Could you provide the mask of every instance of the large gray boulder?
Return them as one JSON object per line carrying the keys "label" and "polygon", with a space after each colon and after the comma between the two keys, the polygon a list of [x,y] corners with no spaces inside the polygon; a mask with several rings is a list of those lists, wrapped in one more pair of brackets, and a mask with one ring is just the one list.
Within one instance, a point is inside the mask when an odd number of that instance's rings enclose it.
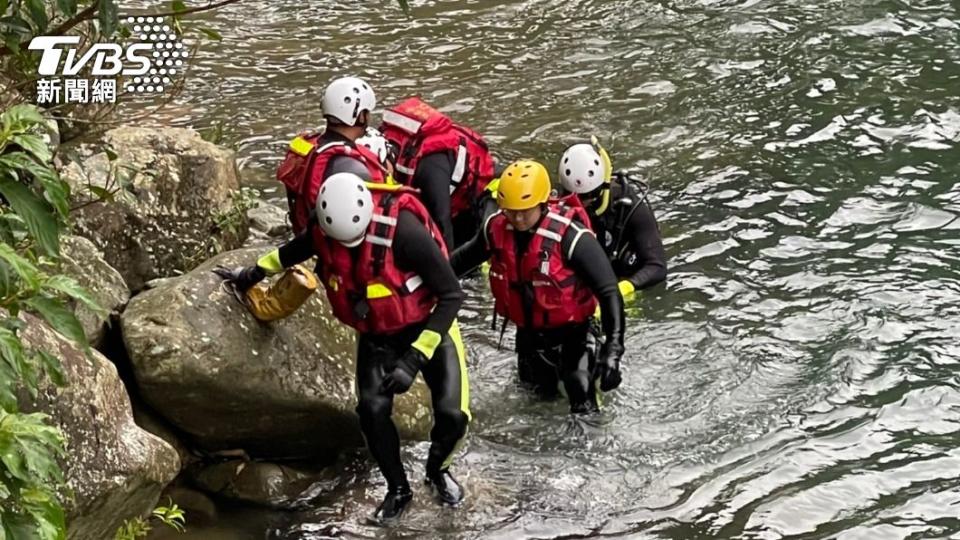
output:
{"label": "large gray boulder", "polygon": [[[74,223],[78,233],[92,240],[124,278],[132,291],[138,292],[147,280],[181,274],[211,255],[240,246],[246,238],[248,227],[244,211],[235,212],[235,194],[240,187],[234,153],[203,140],[192,129],[121,127],[106,132],[100,141],[76,148],[80,160],[67,163],[60,173],[71,186],[75,205],[81,208],[75,213]],[[108,202],[97,202],[91,193],[117,190],[123,177],[126,185]]]}
{"label": "large gray boulder", "polygon": [[198,464],[188,468],[184,474],[193,484],[207,492],[222,498],[269,507],[290,509],[303,505],[308,501],[324,493],[334,490],[350,478],[350,474],[344,474],[343,468],[335,466],[318,469],[314,467],[306,468],[282,464],[244,460],[232,460],[208,465]]}
{"label": "large gray boulder", "polygon": [[94,350],[88,356],[37,318],[23,314],[26,326],[22,334],[24,342],[30,347],[50,353],[61,360],[69,384],[61,388],[46,386],[35,401],[23,404],[26,412],[45,412],[66,434],[68,445],[64,468],[67,482],[75,497],[67,506],[69,530],[68,537],[73,540],[101,540],[112,537],[124,520],[145,514],[154,508],[162,489],[179,473],[180,464],[176,451],[160,439],[139,428],[134,422],[129,398],[113,364]]}
{"label": "large gray boulder", "polygon": [[81,285],[86,288],[105,311],[102,315],[78,303],[74,307],[74,311],[84,330],[91,345],[98,348],[103,340],[107,324],[112,315],[118,315],[129,300],[130,293],[124,280],[118,271],[105,262],[102,254],[90,240],[77,236],[66,236],[61,239],[61,249],[63,272],[74,279]]}
{"label": "large gray boulder", "polygon": [[[131,300],[121,319],[124,340],[142,396],[149,405],[187,435],[193,444],[206,452],[241,449],[252,457],[273,458],[316,457],[363,445],[355,412],[355,337],[353,331],[332,318],[324,292],[318,291],[292,317],[272,323],[261,323],[220,286],[220,279],[210,271],[216,263],[231,267],[252,263],[264,250],[253,247],[217,256],[183,277],[163,281]],[[397,399],[394,417],[403,437],[425,439],[432,422],[427,388],[419,381],[411,391]]]}
{"label": "large gray boulder", "polygon": [[292,236],[291,228],[286,209],[273,202],[260,201],[257,206],[248,211],[249,224],[251,229],[269,237],[280,238],[287,238]]}

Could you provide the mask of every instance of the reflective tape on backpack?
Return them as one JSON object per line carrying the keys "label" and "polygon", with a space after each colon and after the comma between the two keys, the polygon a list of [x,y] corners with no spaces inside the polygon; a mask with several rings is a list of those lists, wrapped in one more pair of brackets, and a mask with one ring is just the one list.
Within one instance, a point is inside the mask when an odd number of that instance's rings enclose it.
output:
{"label": "reflective tape on backpack", "polygon": [[304,138],[300,136],[296,136],[289,144],[289,149],[298,155],[305,157],[312,151],[315,145]]}
{"label": "reflective tape on backpack", "polygon": [[458,187],[464,176],[466,171],[467,153],[467,149],[466,145],[462,144],[458,146],[456,162],[451,178],[450,194],[452,194],[456,189]]}
{"label": "reflective tape on backpack", "polygon": [[417,133],[424,124],[414,119],[391,110],[386,110],[383,114],[383,122],[397,127],[411,134]]}
{"label": "reflective tape on backpack", "polygon": [[415,173],[415,169],[403,166],[399,164],[395,164],[394,166],[396,170],[403,174],[408,175],[412,175]]}
{"label": "reflective tape on backpack", "polygon": [[392,247],[392,240],[385,238],[369,234],[366,234],[366,241],[372,244],[383,246],[388,248]]}
{"label": "reflective tape on backpack", "polygon": [[397,219],[392,217],[379,214],[373,214],[371,218],[372,221],[394,227],[397,225]]}
{"label": "reflective tape on backpack", "polygon": [[405,287],[408,293],[411,293],[417,290],[423,283],[423,279],[418,275],[414,275],[405,282]]}

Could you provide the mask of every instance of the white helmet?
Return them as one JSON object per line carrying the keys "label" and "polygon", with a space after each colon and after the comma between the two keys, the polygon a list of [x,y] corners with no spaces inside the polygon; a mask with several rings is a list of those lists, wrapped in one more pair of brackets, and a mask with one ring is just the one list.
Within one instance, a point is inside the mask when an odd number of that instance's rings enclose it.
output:
{"label": "white helmet", "polygon": [[368,127],[364,136],[357,139],[355,143],[366,147],[376,154],[381,164],[386,165],[389,153],[388,142],[381,132],[374,128]]}
{"label": "white helmet", "polygon": [[325,90],[322,102],[323,115],[335,118],[349,126],[355,126],[362,111],[373,111],[376,105],[376,99],[372,89],[364,80],[354,77],[344,77],[332,81]]}
{"label": "white helmet", "polygon": [[604,160],[600,153],[594,146],[588,143],[582,143],[569,146],[560,158],[559,175],[562,186],[567,192],[581,194],[592,192],[603,184],[606,179]]}
{"label": "white helmet", "polygon": [[372,219],[373,211],[372,195],[362,179],[354,173],[335,173],[324,181],[317,199],[316,208],[317,219],[321,228],[325,234],[349,247],[357,246],[363,241],[366,230]]}

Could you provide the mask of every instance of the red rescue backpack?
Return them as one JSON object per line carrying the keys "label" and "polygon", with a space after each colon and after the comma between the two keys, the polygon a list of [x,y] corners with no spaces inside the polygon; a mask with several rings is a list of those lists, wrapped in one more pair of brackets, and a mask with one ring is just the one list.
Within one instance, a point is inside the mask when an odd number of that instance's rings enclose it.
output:
{"label": "red rescue backpack", "polygon": [[397,146],[398,150],[395,168],[397,180],[406,185],[411,185],[419,160],[425,156],[438,152],[450,152],[456,159],[450,187],[452,217],[472,207],[494,176],[494,163],[487,144],[481,135],[469,128],[458,124],[417,97],[410,97],[395,107],[385,110],[380,130],[387,139]]}
{"label": "red rescue backpack", "polygon": [[314,208],[327,164],[334,156],[343,155],[353,157],[364,163],[370,175],[370,181],[376,183],[385,183],[385,173],[377,158],[369,149],[343,141],[335,141],[320,145],[318,140],[322,134],[318,133],[303,133],[294,138],[290,143],[285,159],[279,166],[276,174],[277,179],[285,186],[291,224],[294,233],[298,235],[305,231]]}

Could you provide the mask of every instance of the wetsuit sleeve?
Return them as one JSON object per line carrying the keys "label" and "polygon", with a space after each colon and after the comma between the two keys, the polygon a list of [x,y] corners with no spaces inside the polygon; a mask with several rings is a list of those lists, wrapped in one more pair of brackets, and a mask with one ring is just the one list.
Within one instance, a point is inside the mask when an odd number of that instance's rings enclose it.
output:
{"label": "wetsuit sleeve", "polygon": [[601,313],[601,325],[608,342],[612,341],[624,345],[624,308],[623,299],[619,291],[617,278],[602,247],[594,236],[585,229],[575,224],[568,228],[561,242],[564,257],[577,275],[592,290],[600,305]]}
{"label": "wetsuit sleeve", "polygon": [[629,241],[639,260],[643,262],[642,266],[632,275],[627,278],[637,290],[652,286],[665,280],[667,272],[666,257],[659,229],[654,214],[647,203],[643,201],[633,212],[625,226]]}
{"label": "wetsuit sleeve", "polygon": [[371,179],[368,169],[362,162],[350,156],[338,155],[329,160],[321,178],[324,180],[337,173],[347,172],[355,174],[365,181],[370,181]]}
{"label": "wetsuit sleeve", "polygon": [[451,210],[450,188],[454,165],[452,157],[448,152],[435,152],[422,157],[417,165],[412,185],[421,191],[420,198],[440,230],[448,248],[452,248],[454,244],[454,237]]}
{"label": "wetsuit sleeve", "polygon": [[424,286],[428,287],[437,299],[437,303],[427,321],[425,329],[435,332],[441,336],[445,335],[456,317],[464,298],[464,294],[450,264],[428,231],[415,215],[407,211],[400,211],[392,248],[397,267],[403,270],[415,272],[422,278]]}
{"label": "wetsuit sleeve", "polygon": [[472,239],[455,250],[451,256],[450,263],[457,276],[463,276],[489,259],[491,254],[487,241],[486,229],[489,225],[489,217],[483,224],[482,228],[478,232]]}
{"label": "wetsuit sleeve", "polygon": [[310,231],[310,227],[308,230],[282,245],[278,248],[279,256],[279,261],[283,268],[288,268],[305,261],[314,255],[314,251]]}

